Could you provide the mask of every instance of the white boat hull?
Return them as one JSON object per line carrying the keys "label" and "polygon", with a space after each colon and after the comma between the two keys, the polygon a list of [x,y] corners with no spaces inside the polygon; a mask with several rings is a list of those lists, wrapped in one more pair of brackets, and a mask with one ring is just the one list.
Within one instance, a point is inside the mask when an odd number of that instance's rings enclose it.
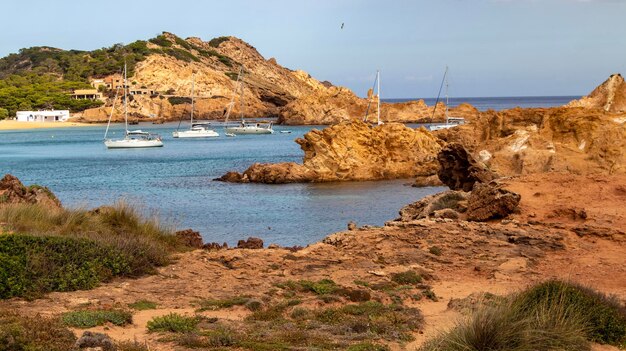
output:
{"label": "white boat hull", "polygon": [[205,130],[201,131],[191,130],[186,130],[184,131],[174,131],[172,134],[174,138],[202,138],[219,137],[218,133],[212,130]]}
{"label": "white boat hull", "polygon": [[120,140],[107,140],[104,142],[106,147],[110,149],[117,148],[140,148],[159,147],[163,146],[162,140],[147,140],[125,139]]}
{"label": "white boat hull", "polygon": [[225,128],[225,132],[227,133],[238,134],[273,134],[274,132],[272,129],[252,126],[253,127],[229,127]]}
{"label": "white boat hull", "polygon": [[457,125],[459,124],[443,124],[439,125],[432,125],[427,128],[431,131],[433,131],[447,129],[448,129],[459,126]]}

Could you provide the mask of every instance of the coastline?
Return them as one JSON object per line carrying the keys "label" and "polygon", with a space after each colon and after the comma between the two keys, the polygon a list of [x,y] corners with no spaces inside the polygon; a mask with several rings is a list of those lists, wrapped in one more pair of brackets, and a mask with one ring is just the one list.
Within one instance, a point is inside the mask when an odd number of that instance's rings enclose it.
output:
{"label": "coastline", "polygon": [[88,123],[72,122],[20,122],[12,120],[0,120],[0,131],[11,130],[19,130],[42,129],[66,128],[81,127],[89,126],[93,125]]}

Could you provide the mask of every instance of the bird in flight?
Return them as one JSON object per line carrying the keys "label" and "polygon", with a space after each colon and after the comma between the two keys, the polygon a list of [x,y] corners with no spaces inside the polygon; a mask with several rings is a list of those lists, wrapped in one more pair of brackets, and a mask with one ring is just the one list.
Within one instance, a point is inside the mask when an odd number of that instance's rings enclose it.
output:
{"label": "bird in flight", "polygon": [[344,27],[344,23],[341,24],[341,29],[345,28]]}

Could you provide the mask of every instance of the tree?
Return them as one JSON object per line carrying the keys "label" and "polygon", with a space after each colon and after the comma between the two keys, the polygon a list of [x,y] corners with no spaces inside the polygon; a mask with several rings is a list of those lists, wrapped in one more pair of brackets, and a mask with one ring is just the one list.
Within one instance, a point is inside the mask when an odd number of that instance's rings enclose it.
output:
{"label": "tree", "polygon": [[9,117],[9,113],[7,109],[3,108],[0,108],[0,120],[3,120],[8,118]]}

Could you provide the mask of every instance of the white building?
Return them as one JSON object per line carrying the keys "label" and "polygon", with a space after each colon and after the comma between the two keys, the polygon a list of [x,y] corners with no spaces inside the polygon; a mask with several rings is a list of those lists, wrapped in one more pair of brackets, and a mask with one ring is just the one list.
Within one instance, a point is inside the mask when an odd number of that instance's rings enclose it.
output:
{"label": "white building", "polygon": [[16,120],[20,122],[64,122],[68,120],[70,116],[69,110],[45,110],[43,111],[17,111],[16,116]]}

